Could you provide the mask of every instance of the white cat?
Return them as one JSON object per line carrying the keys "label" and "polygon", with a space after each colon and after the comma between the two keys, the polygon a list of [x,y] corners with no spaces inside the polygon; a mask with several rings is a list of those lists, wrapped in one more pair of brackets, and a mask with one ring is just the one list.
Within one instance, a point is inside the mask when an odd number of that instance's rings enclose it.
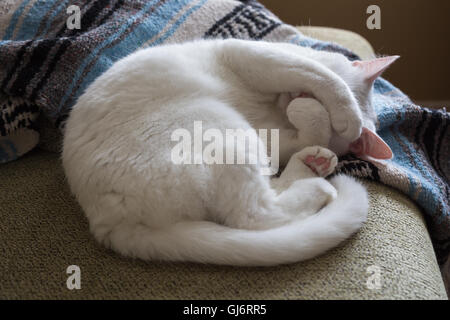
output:
{"label": "white cat", "polygon": [[[335,246],[360,228],[366,217],[368,202],[365,189],[350,177],[337,176],[329,182],[323,178],[333,172],[337,159],[334,153],[341,154],[352,150],[362,156],[390,158],[390,150],[374,132],[375,114],[370,104],[372,83],[397,57],[388,57],[365,62],[350,62],[340,54],[316,51],[290,44],[235,40],[206,40],[182,44],[162,46],[141,50],[119,61],[92,83],[73,108],[65,128],[63,163],[70,187],[87,215],[91,230],[98,241],[125,255],[151,260],[193,261],[206,263],[240,265],[271,265],[294,262],[313,257]],[[202,121],[204,127],[217,129],[224,133],[226,129],[280,129],[280,162],[287,165],[279,178],[270,178],[259,173],[259,164],[225,165],[218,164],[176,165],[171,160],[171,133],[180,128],[192,131],[194,121]],[[249,153],[245,146],[238,144],[237,149]]]}

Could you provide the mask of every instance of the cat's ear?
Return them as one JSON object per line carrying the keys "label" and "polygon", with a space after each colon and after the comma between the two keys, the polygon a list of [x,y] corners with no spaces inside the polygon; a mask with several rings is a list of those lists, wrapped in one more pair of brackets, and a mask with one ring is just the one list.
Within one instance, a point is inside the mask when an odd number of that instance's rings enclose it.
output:
{"label": "cat's ear", "polygon": [[391,64],[397,60],[401,56],[389,56],[387,57],[383,57],[365,61],[353,61],[352,65],[361,69],[364,74],[364,78],[367,83],[372,84]]}
{"label": "cat's ear", "polygon": [[364,127],[360,138],[354,142],[350,144],[350,151],[358,156],[369,156],[376,159],[383,159],[385,160],[393,158],[393,154],[389,146],[374,132]]}

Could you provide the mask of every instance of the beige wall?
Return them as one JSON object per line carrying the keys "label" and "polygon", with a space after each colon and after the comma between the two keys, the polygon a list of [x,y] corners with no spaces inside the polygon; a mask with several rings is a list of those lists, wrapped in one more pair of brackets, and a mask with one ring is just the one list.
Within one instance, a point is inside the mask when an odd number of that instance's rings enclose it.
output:
{"label": "beige wall", "polygon": [[[357,32],[370,41],[377,53],[382,54],[398,54],[402,56],[384,76],[416,100],[450,100],[450,0],[296,0],[259,0],[286,22],[295,25],[327,26],[347,29]],[[366,9],[370,4],[375,4],[381,7],[381,30],[368,30],[366,26]]]}

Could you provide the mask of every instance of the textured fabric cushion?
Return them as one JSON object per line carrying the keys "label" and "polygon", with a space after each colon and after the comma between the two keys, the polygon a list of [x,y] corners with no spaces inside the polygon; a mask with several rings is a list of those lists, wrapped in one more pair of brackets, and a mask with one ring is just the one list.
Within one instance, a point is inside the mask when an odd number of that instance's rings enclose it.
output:
{"label": "textured fabric cushion", "polygon": [[[239,268],[192,264],[144,262],[123,257],[98,245],[89,233],[87,222],[81,210],[70,194],[58,156],[44,151],[35,151],[16,161],[3,165],[0,169],[0,299],[23,298],[70,298],[176,299],[180,298],[195,299],[373,299],[443,299],[447,298],[428,233],[420,211],[404,196],[396,191],[378,184],[365,182],[370,194],[370,209],[368,222],[360,232],[339,247],[315,259],[295,264],[269,268]],[[70,265],[78,265],[81,269],[81,290],[67,290],[66,285],[66,268]],[[371,274],[366,271],[370,265],[380,269],[381,289],[368,289],[366,283]]]}

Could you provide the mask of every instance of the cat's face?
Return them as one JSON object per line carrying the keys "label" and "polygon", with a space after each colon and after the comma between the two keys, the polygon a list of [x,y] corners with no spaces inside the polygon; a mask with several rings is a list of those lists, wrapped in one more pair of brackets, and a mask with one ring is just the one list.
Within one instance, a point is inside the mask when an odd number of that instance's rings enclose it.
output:
{"label": "cat's face", "polygon": [[350,61],[340,54],[325,54],[320,56],[320,61],[326,66],[340,76],[347,84],[353,93],[361,110],[363,127],[364,127],[361,137],[356,142],[348,141],[333,133],[329,148],[339,155],[351,152],[360,156],[369,156],[380,159],[388,159],[392,157],[392,152],[385,142],[375,133],[376,114],[372,104],[372,89],[374,81],[400,56],[391,56],[365,61]]}

